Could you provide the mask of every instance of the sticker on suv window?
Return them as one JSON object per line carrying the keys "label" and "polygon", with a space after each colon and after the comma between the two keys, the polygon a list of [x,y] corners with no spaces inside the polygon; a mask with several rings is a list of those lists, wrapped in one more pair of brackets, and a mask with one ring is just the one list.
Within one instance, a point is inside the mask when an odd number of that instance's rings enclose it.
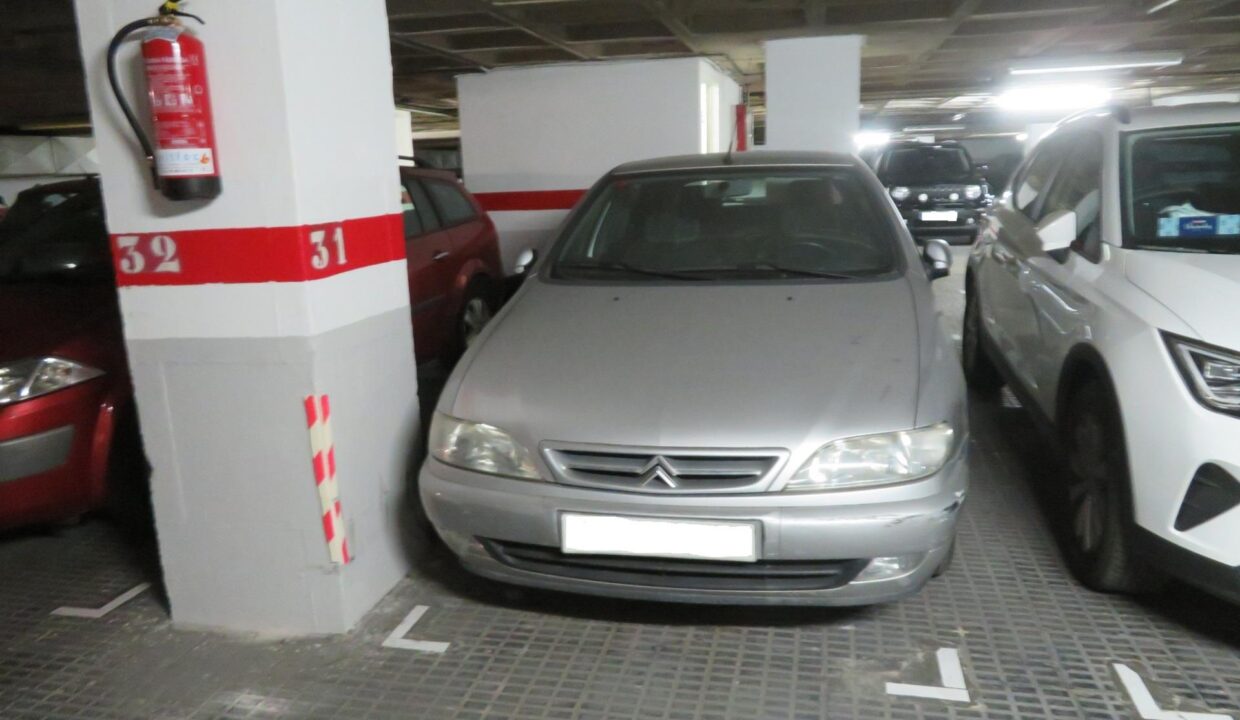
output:
{"label": "sticker on suv window", "polygon": [[1197,216],[1164,217],[1158,219],[1158,229],[1157,233],[1159,237],[1206,237],[1240,235],[1240,215],[1201,215]]}

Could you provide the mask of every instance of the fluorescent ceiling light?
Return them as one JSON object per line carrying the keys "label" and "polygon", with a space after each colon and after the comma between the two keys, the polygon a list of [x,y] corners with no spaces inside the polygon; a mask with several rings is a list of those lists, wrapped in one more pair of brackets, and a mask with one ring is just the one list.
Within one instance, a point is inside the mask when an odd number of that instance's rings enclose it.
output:
{"label": "fluorescent ceiling light", "polygon": [[854,142],[858,150],[885,145],[891,140],[891,133],[882,131],[862,131],[854,134]]}
{"label": "fluorescent ceiling light", "polygon": [[963,131],[967,127],[959,124],[945,124],[943,125],[934,125],[912,126],[903,128],[903,132],[908,133],[947,132]]}
{"label": "fluorescent ceiling light", "polygon": [[1013,87],[996,97],[996,104],[1005,110],[1022,111],[1052,111],[1081,110],[1104,105],[1109,101],[1111,94],[1110,90],[1104,87],[1085,84],[1049,84]]}
{"label": "fluorescent ceiling light", "polygon": [[1163,0],[1155,4],[1147,10],[1147,14],[1153,14],[1158,12],[1179,2],[1179,0]]}
{"label": "fluorescent ceiling light", "polygon": [[1023,75],[1090,72],[1149,67],[1166,67],[1178,65],[1184,61],[1182,53],[1165,52],[1161,53],[1132,53],[1024,60],[1013,63],[1008,67],[1011,75]]}
{"label": "fluorescent ceiling light", "polygon": [[1240,93],[1230,92],[1183,94],[1154,98],[1152,104],[1156,106],[1177,106],[1206,103],[1240,103]]}

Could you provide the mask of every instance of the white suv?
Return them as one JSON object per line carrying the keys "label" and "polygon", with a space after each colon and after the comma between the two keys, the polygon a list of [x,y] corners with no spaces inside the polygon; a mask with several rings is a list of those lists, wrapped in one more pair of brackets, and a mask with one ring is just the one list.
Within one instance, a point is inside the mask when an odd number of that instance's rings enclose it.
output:
{"label": "white suv", "polygon": [[1068,119],[1042,140],[1018,170],[988,221],[968,263],[962,356],[967,379],[975,392],[996,392],[1006,380],[1025,406],[1056,431],[1067,458],[1071,537],[1068,561],[1081,581],[1097,590],[1134,592],[1151,589],[1168,573],[1240,602],[1240,105],[1102,111]]}

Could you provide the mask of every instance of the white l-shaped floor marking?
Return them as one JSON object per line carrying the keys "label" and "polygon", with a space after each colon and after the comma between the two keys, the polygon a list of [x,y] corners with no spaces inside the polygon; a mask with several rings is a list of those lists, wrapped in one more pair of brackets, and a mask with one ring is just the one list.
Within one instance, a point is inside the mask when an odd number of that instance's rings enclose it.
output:
{"label": "white l-shaped floor marking", "polygon": [[150,583],[141,583],[118,596],[106,604],[98,608],[86,608],[65,606],[54,609],[50,614],[54,615],[94,619],[101,618],[143,592],[150,587]]}
{"label": "white l-shaped floor marking", "polygon": [[1138,713],[1143,720],[1233,720],[1232,715],[1163,710],[1157,703],[1139,675],[1126,665],[1114,662],[1113,666]]}
{"label": "white l-shaped floor marking", "polygon": [[907,696],[970,703],[970,696],[966,686],[958,651],[950,648],[942,648],[935,652],[939,669],[941,686],[930,686],[888,682],[886,686],[886,692],[891,695]]}
{"label": "white l-shaped floor marking", "polygon": [[413,609],[382,643],[382,647],[434,653],[444,653],[449,647],[451,643],[411,640],[404,637],[429,608],[423,605],[417,605]]}

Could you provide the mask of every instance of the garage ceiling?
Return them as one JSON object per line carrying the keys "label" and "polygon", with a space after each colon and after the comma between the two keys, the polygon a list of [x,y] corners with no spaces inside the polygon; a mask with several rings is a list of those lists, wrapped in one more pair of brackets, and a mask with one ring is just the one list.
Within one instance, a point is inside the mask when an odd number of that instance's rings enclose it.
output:
{"label": "garage ceiling", "polygon": [[[1007,64],[1019,59],[1137,51],[1183,51],[1184,62],[1176,67],[1131,71],[1109,79],[1120,89],[1119,98],[1144,101],[1156,95],[1240,88],[1240,0],[1053,0],[570,0],[388,0],[397,96],[407,106],[451,115],[455,108],[453,75],[507,65],[643,57],[708,56],[745,84],[757,113],[763,112],[762,40],[813,35],[857,33],[865,35],[862,95],[865,111],[878,125],[946,121],[963,112],[985,112],[991,96],[1008,81]],[[452,124],[451,118],[421,114],[420,125]]]}
{"label": "garage ceiling", "polygon": [[[849,32],[867,35],[863,59],[862,103],[871,123],[940,122],[965,112],[971,124],[984,123],[990,96],[1007,82],[1007,65],[1013,60],[1136,51],[1184,52],[1184,63],[1170,68],[1133,70],[1111,77],[1122,98],[1144,101],[1161,94],[1240,89],[1240,0],[1099,0],[388,0],[397,103],[416,110],[416,124],[423,130],[456,126],[455,75],[503,66],[623,58],[706,56],[745,84],[757,113],[762,114],[762,40]],[[0,130],[26,129],[36,131],[85,123],[86,115],[71,0],[0,0]]]}

